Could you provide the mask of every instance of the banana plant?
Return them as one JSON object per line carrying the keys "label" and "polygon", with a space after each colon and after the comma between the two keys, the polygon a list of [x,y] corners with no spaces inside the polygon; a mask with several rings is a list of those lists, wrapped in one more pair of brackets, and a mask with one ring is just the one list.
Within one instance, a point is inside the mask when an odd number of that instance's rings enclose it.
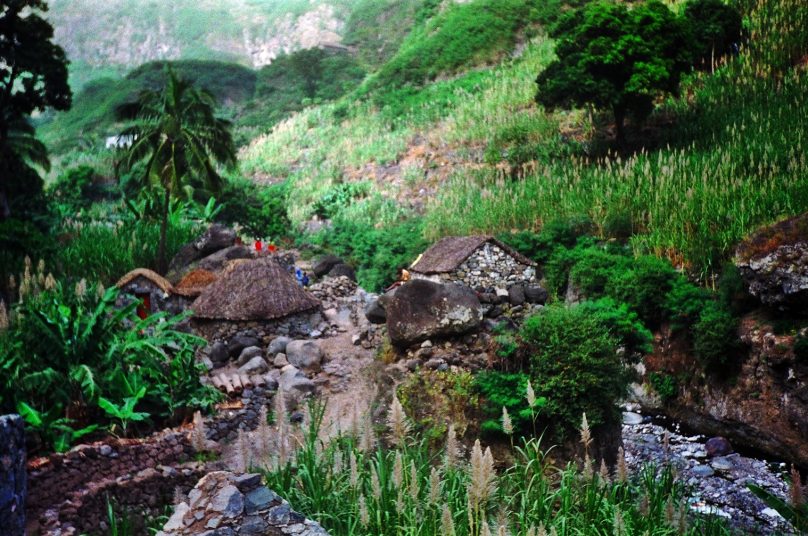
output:
{"label": "banana plant", "polygon": [[128,426],[130,422],[140,422],[149,418],[150,414],[146,412],[136,412],[135,407],[140,400],[146,395],[146,387],[142,386],[134,396],[124,398],[124,404],[118,405],[103,397],[99,397],[98,402],[99,407],[111,418],[119,421],[124,437],[127,433]]}
{"label": "banana plant", "polygon": [[42,440],[50,444],[56,452],[65,452],[77,441],[83,437],[95,431],[99,426],[92,425],[79,429],[75,429],[70,426],[71,420],[63,417],[55,417],[61,412],[59,407],[47,412],[41,412],[24,402],[18,402],[17,411],[24,419],[28,428],[39,435]]}

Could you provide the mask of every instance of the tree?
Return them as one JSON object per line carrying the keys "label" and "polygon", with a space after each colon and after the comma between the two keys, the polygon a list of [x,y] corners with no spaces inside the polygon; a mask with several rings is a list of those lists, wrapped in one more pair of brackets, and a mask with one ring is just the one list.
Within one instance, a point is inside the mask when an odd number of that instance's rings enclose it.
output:
{"label": "tree", "polygon": [[70,107],[72,96],[68,83],[67,59],[62,48],[52,42],[54,28],[40,15],[48,9],[43,0],[0,0],[0,219],[7,219],[11,214],[9,195],[12,181],[33,175],[25,161],[42,164],[48,160],[41,144],[37,146],[33,137],[33,130],[26,122],[26,117],[36,111],[42,111],[48,107],[63,111]]}
{"label": "tree", "polygon": [[551,36],[557,39],[556,50],[557,58],[537,78],[538,89],[536,101],[548,108],[593,105],[597,108],[612,110],[615,119],[617,143],[625,146],[624,121],[629,113],[641,121],[651,113],[655,99],[663,93],[675,93],[678,89],[681,75],[690,65],[689,33],[683,20],[677,17],[661,2],[654,0],[630,9],[624,5],[606,1],[597,1],[563,15],[551,31]]}
{"label": "tree", "polygon": [[132,136],[133,142],[120,164],[123,168],[131,170],[137,162],[145,161],[144,182],[148,186],[161,188],[163,196],[158,257],[159,268],[163,273],[167,270],[166,247],[166,232],[171,197],[177,197],[197,180],[209,191],[215,192],[220,189],[222,182],[212,160],[228,166],[234,166],[236,162],[235,148],[228,121],[215,117],[215,100],[211,93],[195,88],[188,82],[179,78],[169,69],[167,84],[162,91],[143,91],[136,102],[127,104],[118,109],[119,117],[133,119],[133,125],[124,132],[124,136]]}
{"label": "tree", "polygon": [[683,14],[693,34],[693,42],[692,46],[695,59],[702,65],[709,65],[713,69],[716,59],[731,52],[732,46],[740,40],[742,28],[742,17],[738,10],[724,3],[720,0],[694,0],[686,4]]}

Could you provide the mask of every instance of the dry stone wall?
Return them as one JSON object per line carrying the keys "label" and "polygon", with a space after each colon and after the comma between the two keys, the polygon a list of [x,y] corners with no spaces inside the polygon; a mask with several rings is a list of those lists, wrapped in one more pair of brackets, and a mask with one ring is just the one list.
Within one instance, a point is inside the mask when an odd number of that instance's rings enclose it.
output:
{"label": "dry stone wall", "polygon": [[303,313],[286,317],[281,319],[269,321],[226,321],[193,319],[192,324],[195,331],[211,343],[217,341],[226,342],[237,335],[245,333],[258,338],[266,346],[274,338],[281,335],[293,337],[307,337],[323,323],[322,315],[316,311],[308,313]]}
{"label": "dry stone wall", "polygon": [[497,245],[490,243],[485,243],[467,259],[453,272],[431,275],[412,273],[413,278],[420,279],[428,279],[435,282],[446,283],[452,282],[464,284],[477,291],[491,291],[495,289],[507,289],[515,285],[529,285],[535,283],[536,275],[535,267],[521,263]]}
{"label": "dry stone wall", "polygon": [[248,536],[271,535],[328,536],[327,532],[318,524],[293,511],[287,502],[261,484],[261,477],[257,474],[237,475],[229,472],[219,471],[205,475],[188,495],[188,500],[177,505],[173,514],[158,536]]}

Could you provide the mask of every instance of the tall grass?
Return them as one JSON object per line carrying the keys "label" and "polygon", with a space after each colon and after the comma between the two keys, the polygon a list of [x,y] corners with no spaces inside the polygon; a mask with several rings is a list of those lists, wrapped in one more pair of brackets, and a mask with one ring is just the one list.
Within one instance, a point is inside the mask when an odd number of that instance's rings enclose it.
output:
{"label": "tall grass", "polygon": [[[653,535],[695,534],[729,534],[716,520],[692,517],[688,510],[684,488],[670,468],[647,467],[631,478],[627,475],[623,461],[613,475],[604,466],[596,472],[588,462],[581,470],[574,463],[561,467],[553,466],[539,437],[527,440],[508,453],[508,460],[495,460],[490,450],[475,442],[468,459],[460,455],[452,427],[447,438],[447,448],[432,453],[422,438],[396,430],[396,424],[391,424],[390,446],[371,447],[366,434],[373,429],[369,421],[349,433],[326,442],[321,439],[322,407],[314,407],[295,459],[265,470],[267,485],[288,499],[295,508],[321,523],[333,535],[436,535],[454,536],[504,534],[524,536],[588,534]],[[392,410],[391,420],[404,418]]]}

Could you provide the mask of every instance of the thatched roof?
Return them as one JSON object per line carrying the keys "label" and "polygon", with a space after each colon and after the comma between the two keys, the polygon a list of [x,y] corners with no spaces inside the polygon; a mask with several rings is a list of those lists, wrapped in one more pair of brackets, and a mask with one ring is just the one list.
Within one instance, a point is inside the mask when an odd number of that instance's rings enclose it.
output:
{"label": "thatched roof", "polygon": [[486,243],[490,243],[499,247],[519,262],[526,265],[535,266],[534,262],[492,236],[479,235],[473,236],[447,237],[440,240],[434,244],[412,265],[411,270],[418,273],[427,274],[433,274],[450,272],[457,269],[476,251]]}
{"label": "thatched roof", "polygon": [[187,297],[198,297],[206,287],[213,283],[217,278],[216,274],[207,270],[201,269],[195,269],[185,275],[179,283],[175,287],[176,294]]}
{"label": "thatched roof", "polygon": [[230,264],[218,277],[216,281],[207,286],[191,307],[196,318],[205,319],[237,321],[256,320],[271,320],[310,310],[319,306],[319,301],[301,287],[292,276],[274,258],[261,258],[253,260],[244,260]]}
{"label": "thatched roof", "polygon": [[143,268],[139,268],[129,272],[125,275],[116,283],[116,287],[122,288],[130,283],[139,277],[143,277],[151,282],[165,293],[173,293],[174,289],[170,282],[162,276],[151,270]]}

